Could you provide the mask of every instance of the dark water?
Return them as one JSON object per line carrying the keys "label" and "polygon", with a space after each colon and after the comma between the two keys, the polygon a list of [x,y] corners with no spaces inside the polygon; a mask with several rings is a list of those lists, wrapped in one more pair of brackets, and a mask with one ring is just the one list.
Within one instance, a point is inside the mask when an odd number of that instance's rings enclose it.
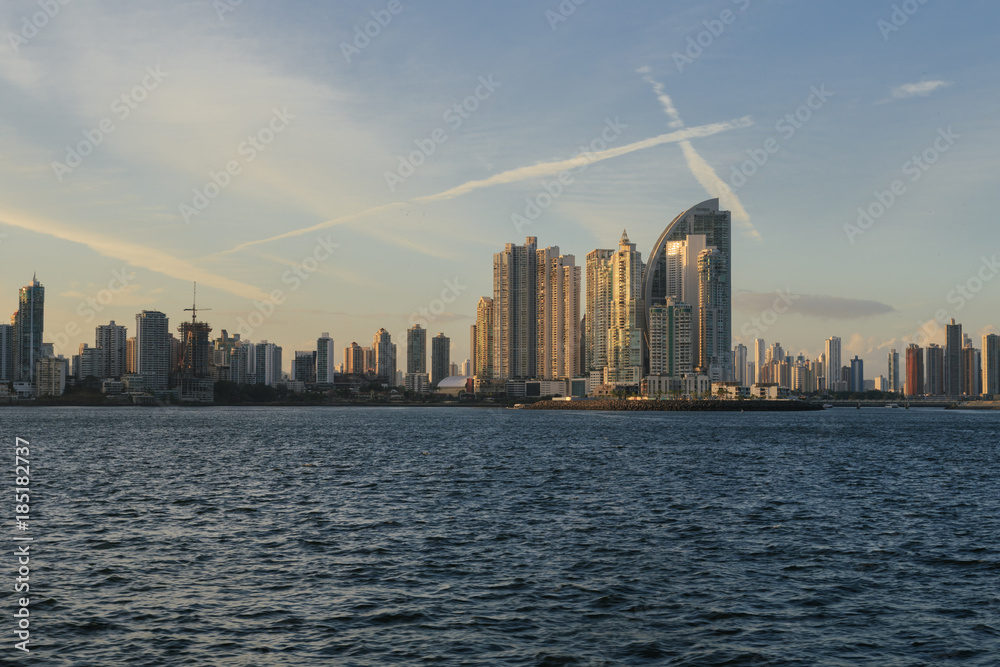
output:
{"label": "dark water", "polygon": [[[12,648],[14,619],[2,613],[0,662],[46,665],[370,665],[403,664],[537,665],[1000,665],[1000,414],[878,409],[799,414],[674,414],[551,413],[462,409],[3,409],[0,418],[11,458],[15,434],[32,440],[32,654],[21,659]],[[9,555],[1,566],[9,592],[15,565]],[[5,609],[13,613],[16,595],[7,593]]]}

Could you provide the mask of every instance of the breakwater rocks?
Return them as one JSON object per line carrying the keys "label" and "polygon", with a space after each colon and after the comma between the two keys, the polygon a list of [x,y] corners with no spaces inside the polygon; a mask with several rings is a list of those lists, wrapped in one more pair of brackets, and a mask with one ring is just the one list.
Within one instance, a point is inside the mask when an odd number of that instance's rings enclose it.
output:
{"label": "breakwater rocks", "polygon": [[610,411],[668,411],[701,412],[779,411],[783,412],[800,411],[814,411],[823,409],[820,404],[791,400],[698,400],[694,401],[682,400],[633,400],[599,399],[595,400],[561,401],[543,401],[524,406],[523,409],[546,410],[587,410]]}

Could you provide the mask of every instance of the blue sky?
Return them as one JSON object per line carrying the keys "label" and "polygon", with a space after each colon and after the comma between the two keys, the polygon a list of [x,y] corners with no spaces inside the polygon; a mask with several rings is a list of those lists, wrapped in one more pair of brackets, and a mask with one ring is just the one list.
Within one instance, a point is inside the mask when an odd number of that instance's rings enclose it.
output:
{"label": "blue sky", "polygon": [[[194,0],[173,3],[52,1],[47,17],[36,1],[10,0],[0,11],[0,279],[10,312],[16,308],[16,289],[36,273],[47,289],[46,334],[67,355],[110,318],[131,327],[139,309],[163,309],[176,327],[190,303],[193,279],[215,332],[249,323],[250,338],[280,343],[287,359],[328,330],[340,348],[387,328],[397,342],[421,308],[429,330],[453,337],[452,360],[466,359],[477,299],[492,292],[491,254],[529,234],[582,260],[592,248],[614,246],[624,227],[645,254],[676,213],[716,195],[734,214],[734,342],[752,343],[753,333],[815,357],[830,334],[844,339],[845,355],[867,358],[869,374],[884,372],[884,355],[937,316],[955,316],[974,337],[1000,327],[1000,283],[990,261],[998,249],[996,163],[1000,141],[995,3],[924,1],[895,3],[867,1],[563,2],[488,3],[399,1],[353,2]],[[579,155],[581,145],[611,151],[593,159],[529,226],[511,220],[556,180],[559,162]],[[386,179],[419,143],[435,149],[391,188]],[[856,227],[859,207],[876,212],[896,181],[894,201],[864,229]],[[761,150],[768,157],[743,184],[733,172]],[[768,314],[778,289],[796,295],[786,313]],[[97,143],[69,172],[67,147]],[[384,19],[368,43],[355,38],[375,17]],[[925,153],[935,162],[915,171],[911,158]],[[777,124],[798,111],[805,122]]]}

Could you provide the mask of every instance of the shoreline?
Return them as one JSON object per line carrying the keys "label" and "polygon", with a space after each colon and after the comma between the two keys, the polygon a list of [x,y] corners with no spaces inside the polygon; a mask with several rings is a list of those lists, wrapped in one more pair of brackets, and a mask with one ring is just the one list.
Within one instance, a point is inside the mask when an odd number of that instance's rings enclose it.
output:
{"label": "shoreline", "polygon": [[717,399],[696,401],[676,400],[646,400],[636,401],[616,399],[602,400],[556,401],[542,401],[519,409],[529,410],[576,410],[654,412],[658,411],[679,412],[788,412],[824,411],[822,404],[797,401],[765,400],[721,400]]}

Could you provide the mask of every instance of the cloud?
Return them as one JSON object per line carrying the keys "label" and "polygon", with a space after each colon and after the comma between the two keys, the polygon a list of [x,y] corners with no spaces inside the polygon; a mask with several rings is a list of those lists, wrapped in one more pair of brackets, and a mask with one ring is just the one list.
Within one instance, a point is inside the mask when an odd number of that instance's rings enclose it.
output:
{"label": "cloud", "polygon": [[[680,144],[690,171],[702,187],[713,197],[718,197],[723,207],[731,211],[735,220],[750,237],[760,240],[760,234],[751,223],[749,215],[739,199],[726,182],[721,179],[710,165],[700,155],[688,140],[682,140]],[[642,67],[636,72],[646,75],[642,78],[653,87],[653,91],[670,121],[669,128],[683,128],[684,124],[671,98],[666,94],[664,86],[648,75],[650,67]]]}
{"label": "cloud", "polygon": [[73,228],[35,216],[31,217],[5,210],[0,210],[0,223],[86,246],[101,255],[120,260],[131,266],[142,268],[187,282],[194,281],[225,291],[236,296],[252,299],[267,300],[269,295],[258,288],[204,270],[188,262],[161,251],[100,234],[80,228]]}
{"label": "cloud", "polygon": [[[787,312],[823,320],[854,320],[896,312],[894,307],[877,301],[845,298],[822,295],[804,295],[791,295]],[[777,293],[737,292],[733,298],[734,309],[749,312],[761,312],[773,308],[776,300],[784,306],[784,302]]]}
{"label": "cloud", "polygon": [[243,243],[217,254],[222,255],[236,252],[255,246],[307,234],[381,213],[403,208],[410,204],[420,204],[454,199],[480,189],[556,175],[562,172],[668,143],[678,143],[752,125],[752,121],[748,116],[730,121],[684,129],[646,139],[623,146],[592,153],[581,154],[574,157],[509,170],[484,179],[470,181],[436,194],[417,197],[407,201],[383,205],[328,220],[318,224],[269,237]]}
{"label": "cloud", "polygon": [[910,83],[901,85],[891,90],[891,97],[895,99],[905,99],[915,97],[924,97],[929,95],[939,89],[951,85],[951,83],[940,80],[935,80],[931,81],[924,81],[916,83]]}

